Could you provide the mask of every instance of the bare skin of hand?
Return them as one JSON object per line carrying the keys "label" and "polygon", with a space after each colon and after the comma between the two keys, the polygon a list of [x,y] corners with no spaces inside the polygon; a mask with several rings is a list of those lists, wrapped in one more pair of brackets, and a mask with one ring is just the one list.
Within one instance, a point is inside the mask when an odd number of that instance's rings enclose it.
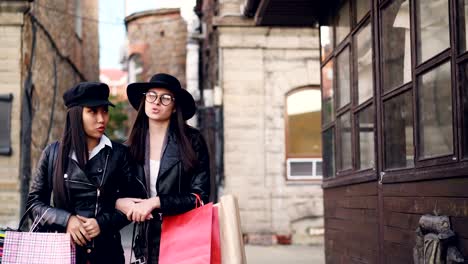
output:
{"label": "bare skin of hand", "polygon": [[74,242],[79,245],[82,246],[86,245],[87,241],[91,241],[91,238],[81,222],[77,216],[72,215],[69,219],[67,225],[66,229],[66,233],[70,234]]}
{"label": "bare skin of hand", "polygon": [[143,201],[142,199],[136,198],[120,198],[118,199],[117,199],[115,207],[120,211],[126,215],[127,215],[130,210],[131,212],[131,210],[136,203]]}
{"label": "bare skin of hand", "polygon": [[135,204],[130,212],[127,213],[127,218],[132,221],[137,222],[143,222],[146,220],[152,219],[153,217],[151,213],[154,209],[160,208],[160,201],[159,197],[153,197],[151,198],[142,200],[142,201]]}
{"label": "bare skin of hand", "polygon": [[100,228],[95,218],[88,218],[81,216],[77,215],[77,218],[81,221],[84,228],[88,234],[90,238],[94,238],[98,236],[100,233]]}

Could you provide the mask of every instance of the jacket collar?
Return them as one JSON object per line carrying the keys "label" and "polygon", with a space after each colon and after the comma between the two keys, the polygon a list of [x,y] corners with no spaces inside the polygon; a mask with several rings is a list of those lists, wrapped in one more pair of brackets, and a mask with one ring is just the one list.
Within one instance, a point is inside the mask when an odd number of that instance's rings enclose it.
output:
{"label": "jacket collar", "polygon": [[[94,149],[89,152],[89,160],[90,160],[95,156],[103,149],[107,146],[108,146],[111,148],[112,148],[112,144],[110,140],[107,136],[103,134],[101,138],[100,137],[100,141],[97,146],[93,148]],[[73,151],[70,156],[72,159],[78,162],[75,151]]]}

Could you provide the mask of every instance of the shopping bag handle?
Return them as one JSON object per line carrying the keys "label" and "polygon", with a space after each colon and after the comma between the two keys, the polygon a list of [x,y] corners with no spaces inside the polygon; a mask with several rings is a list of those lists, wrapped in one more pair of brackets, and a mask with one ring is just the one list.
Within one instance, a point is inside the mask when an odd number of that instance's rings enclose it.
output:
{"label": "shopping bag handle", "polygon": [[[36,216],[32,224],[31,225],[29,232],[34,232],[34,231],[46,214],[51,208],[50,207],[46,209],[43,214],[39,217]],[[18,226],[17,231],[21,231],[20,230],[24,223],[28,214],[32,208],[32,206],[30,206],[25,212],[21,218]]]}
{"label": "shopping bag handle", "polygon": [[197,208],[203,206],[204,206],[203,200],[201,199],[199,194],[193,193],[192,193],[195,197],[196,199],[195,204],[195,208]]}

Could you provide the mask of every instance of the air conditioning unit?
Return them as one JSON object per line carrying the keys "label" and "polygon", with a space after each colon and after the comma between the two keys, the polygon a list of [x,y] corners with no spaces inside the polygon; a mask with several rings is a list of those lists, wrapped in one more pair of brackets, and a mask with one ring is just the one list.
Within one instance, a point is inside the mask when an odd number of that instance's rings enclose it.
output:
{"label": "air conditioning unit", "polygon": [[288,158],[287,161],[287,180],[305,180],[318,179],[322,179],[322,158]]}

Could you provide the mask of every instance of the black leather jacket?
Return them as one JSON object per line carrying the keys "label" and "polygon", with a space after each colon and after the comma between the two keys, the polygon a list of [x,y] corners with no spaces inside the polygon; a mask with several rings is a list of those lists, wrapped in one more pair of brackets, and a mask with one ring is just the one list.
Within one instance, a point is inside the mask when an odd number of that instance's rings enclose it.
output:
{"label": "black leather jacket", "polygon": [[[198,194],[205,203],[208,203],[210,192],[210,171],[208,150],[205,141],[199,131],[191,127],[187,127],[187,132],[197,158],[197,165],[190,171],[184,171],[176,136],[173,131],[169,129],[160,164],[159,174],[156,183],[156,188],[161,205],[160,209],[156,209],[153,213],[154,217],[159,218],[159,212],[164,220],[164,215],[173,215],[183,213],[195,208],[196,199],[193,193]],[[132,197],[141,197],[148,198],[150,192],[148,187],[149,183],[149,148],[146,151],[146,160],[144,165],[137,166],[137,172],[128,185],[127,193],[123,196]],[[144,256],[148,259],[148,229],[147,222],[138,225],[138,229],[134,249],[136,258],[140,258]],[[152,234],[156,236],[159,234]]]}
{"label": "black leather jacket", "polygon": [[[67,210],[50,206],[52,187],[52,176],[48,174],[49,156],[57,141],[47,146],[43,152],[38,164],[31,187],[27,203],[27,208],[31,207],[33,219],[44,215],[40,223],[45,230],[65,232],[68,220],[71,215],[79,215],[96,219],[101,231],[100,235],[86,246],[93,255],[89,257],[92,263],[120,263],[124,262],[119,230],[129,223],[125,216],[119,211],[115,209],[115,202],[119,195],[119,188],[127,183],[132,174],[130,156],[127,147],[112,141],[112,148],[107,146],[95,156],[89,160],[84,172],[73,159],[69,159],[65,182],[71,204]],[[77,263],[81,262],[82,256],[78,247]]]}
{"label": "black leather jacket", "polygon": [[[198,130],[187,126],[187,132],[197,158],[197,165],[190,171],[184,171],[182,162],[176,137],[174,133],[171,129],[169,131],[160,164],[159,174],[156,183],[156,190],[160,199],[161,207],[157,212],[168,215],[180,214],[189,211],[195,207],[195,197],[192,193],[198,194],[205,203],[208,203],[210,192],[210,170],[208,150],[204,139]],[[122,196],[131,197],[149,197],[149,168],[148,163],[149,151],[147,151],[145,166],[137,166],[135,177],[130,178],[131,182],[127,186],[126,193]]]}

